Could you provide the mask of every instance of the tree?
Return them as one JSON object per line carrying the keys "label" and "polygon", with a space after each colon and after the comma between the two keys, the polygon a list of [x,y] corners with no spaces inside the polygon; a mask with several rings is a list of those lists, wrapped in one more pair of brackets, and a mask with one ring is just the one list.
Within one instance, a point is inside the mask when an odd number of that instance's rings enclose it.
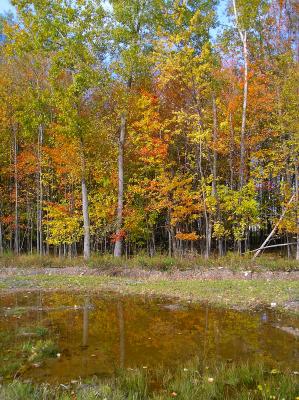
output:
{"label": "tree", "polygon": [[120,121],[120,126],[118,144],[118,205],[117,210],[115,239],[114,256],[119,258],[122,254],[122,244],[123,240],[122,233],[124,201],[124,154],[127,123],[127,102],[133,88],[133,85],[137,86],[146,78],[150,68],[150,53],[153,39],[155,36],[161,14],[163,2],[152,0],[148,1],[132,0],[124,2],[117,0],[111,0],[112,9],[110,30],[113,48],[117,57],[112,64],[114,72],[123,86],[123,94],[119,105]]}
{"label": "tree", "polygon": [[[77,137],[80,143],[81,151],[81,175],[82,197],[82,208],[84,231],[84,258],[88,259],[90,255],[90,227],[88,205],[88,195],[87,191],[84,144],[84,125],[80,120],[80,101],[84,102],[89,90],[99,83],[99,69],[95,69],[94,65],[97,61],[94,46],[95,41],[99,46],[102,22],[104,14],[102,6],[86,0],[77,5],[46,0],[40,1],[21,1],[15,0],[14,4],[17,8],[26,30],[31,39],[30,46],[51,56],[50,71],[49,73],[56,93],[56,106],[63,105],[64,121],[70,124],[68,128],[68,133]],[[63,80],[68,86],[67,90],[59,88],[59,76],[64,73],[68,74],[69,80]],[[68,104],[59,98],[62,92],[68,94]],[[38,131],[42,132],[43,128],[41,124]],[[42,141],[42,133],[40,133],[40,144]]]}

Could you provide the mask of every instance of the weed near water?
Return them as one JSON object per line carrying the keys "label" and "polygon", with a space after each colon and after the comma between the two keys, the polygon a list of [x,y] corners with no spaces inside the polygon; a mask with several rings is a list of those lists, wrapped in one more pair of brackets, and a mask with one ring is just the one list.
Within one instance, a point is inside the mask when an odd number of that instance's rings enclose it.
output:
{"label": "weed near water", "polygon": [[296,400],[299,392],[298,376],[291,371],[287,372],[280,372],[276,370],[270,370],[261,365],[235,364],[223,364],[206,367],[197,359],[174,372],[162,370],[153,371],[140,369],[119,372],[117,377],[104,381],[94,378],[86,382],[72,383],[62,385],[52,386],[45,384],[36,385],[32,383],[24,383],[17,380],[5,385],[0,388],[0,400],[70,400],[75,398],[79,400],[93,400],[97,399],[118,400],[169,400],[174,398],[182,400],[266,400],[274,399],[279,400]]}

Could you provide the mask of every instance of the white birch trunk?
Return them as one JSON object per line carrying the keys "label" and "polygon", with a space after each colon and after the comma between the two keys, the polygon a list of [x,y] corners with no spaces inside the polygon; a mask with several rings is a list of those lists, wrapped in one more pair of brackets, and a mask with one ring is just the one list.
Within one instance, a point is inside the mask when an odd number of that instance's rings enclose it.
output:
{"label": "white birch trunk", "polygon": [[88,200],[88,195],[85,177],[83,175],[81,183],[82,187],[82,204],[83,220],[84,234],[83,255],[85,260],[89,259],[90,257],[90,227],[89,214],[88,207],[89,209]]}
{"label": "white birch trunk", "polygon": [[123,241],[121,236],[121,232],[123,220],[123,214],[124,192],[124,150],[126,127],[126,116],[124,112],[121,115],[121,123],[119,140],[118,167],[118,205],[117,209],[116,230],[116,238],[114,250],[114,257],[121,257],[122,253],[122,247]]}
{"label": "white birch trunk", "polygon": [[237,8],[236,4],[236,0],[233,0],[233,5],[236,23],[237,28],[242,42],[243,48],[244,70],[244,74],[243,79],[244,83],[243,94],[242,119],[241,129],[240,146],[240,159],[239,180],[240,188],[242,188],[244,184],[245,178],[245,155],[246,151],[245,147],[246,129],[246,117],[247,109],[248,87],[248,59],[247,36],[247,31],[240,26]]}
{"label": "white birch trunk", "polygon": [[84,150],[83,142],[81,137],[80,141],[81,159],[81,187],[82,203],[83,225],[84,234],[83,245],[83,256],[85,260],[89,260],[91,252],[90,249],[90,224],[89,211],[88,192],[86,182],[86,170]]}

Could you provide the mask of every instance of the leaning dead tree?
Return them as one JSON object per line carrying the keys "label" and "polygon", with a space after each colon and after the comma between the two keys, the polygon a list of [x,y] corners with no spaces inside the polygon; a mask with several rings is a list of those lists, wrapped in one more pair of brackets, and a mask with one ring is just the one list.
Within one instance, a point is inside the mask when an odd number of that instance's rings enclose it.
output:
{"label": "leaning dead tree", "polygon": [[295,194],[293,194],[283,211],[279,219],[274,226],[272,230],[267,237],[263,243],[258,249],[254,250],[255,252],[253,259],[255,259],[261,252],[266,246],[266,245],[269,241],[276,231],[280,223],[283,219],[287,210],[288,210],[288,206],[292,203],[295,198]]}

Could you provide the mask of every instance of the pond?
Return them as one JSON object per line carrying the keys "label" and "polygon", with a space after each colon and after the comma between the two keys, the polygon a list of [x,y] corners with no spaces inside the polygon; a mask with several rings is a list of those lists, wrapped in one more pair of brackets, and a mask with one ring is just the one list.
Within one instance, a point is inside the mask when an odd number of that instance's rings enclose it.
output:
{"label": "pond", "polygon": [[251,362],[262,361],[272,368],[298,368],[299,354],[299,318],[278,315],[270,309],[257,312],[244,312],[214,308],[208,305],[177,303],[156,298],[125,296],[105,293],[88,295],[81,293],[60,292],[24,291],[0,296],[0,375],[5,379],[19,377],[39,382],[63,382],[95,375],[101,377],[113,375],[118,369],[139,367],[149,369],[164,366],[171,369],[195,357],[199,357],[204,364],[221,361],[230,362],[246,361]]}

